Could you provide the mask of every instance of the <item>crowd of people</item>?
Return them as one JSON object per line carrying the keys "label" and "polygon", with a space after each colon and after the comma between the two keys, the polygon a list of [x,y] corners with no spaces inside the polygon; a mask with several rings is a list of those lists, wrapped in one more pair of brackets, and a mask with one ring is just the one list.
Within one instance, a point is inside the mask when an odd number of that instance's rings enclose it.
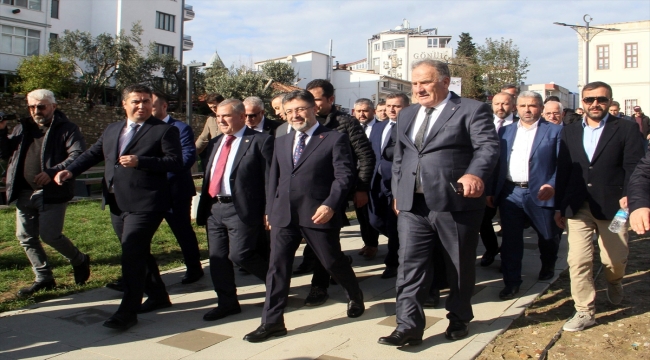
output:
{"label": "crowd of people", "polygon": [[[190,217],[191,200],[195,193],[190,169],[199,157],[205,170],[196,221],[207,228],[210,271],[218,305],[203,316],[206,321],[219,320],[242,311],[238,301],[234,264],[267,284],[260,326],[243,338],[252,343],[287,334],[284,317],[292,275],[314,273],[305,306],[319,306],[327,301],[329,284],[339,284],[347,291],[347,317],[358,318],[365,312],[364,296],[351,265],[354,258],[341,252],[340,229],[349,224],[344,212],[352,201],[364,244],[357,254],[370,261],[379,254],[379,234],[389,239],[381,279],[396,279],[396,330],[377,341],[382,345],[420,345],[425,327],[424,308],[440,306],[440,289],[450,288],[445,305],[449,322],[444,336],[451,341],[465,338],[469,333],[479,237],[486,247],[479,266],[490,266],[500,252],[504,287],[498,297],[505,301],[516,297],[522,282],[522,265],[525,227],[534,228],[540,253],[539,280],[553,279],[563,230],[568,231],[568,261],[576,313],[564,326],[565,331],[578,331],[595,324],[594,250],[593,237],[597,234],[610,303],[620,304],[625,296],[622,283],[628,252],[628,229],[614,234],[607,227],[618,211],[630,212],[630,227],[640,234],[650,230],[650,159],[646,155],[650,121],[637,106],[633,117],[623,116],[608,84],[600,82],[587,83],[582,90],[582,109],[564,109],[559,99],[543,99],[537,92],[518,92],[516,85],[507,85],[487,104],[449,92],[450,74],[446,63],[425,59],[412,65],[412,97],[394,92],[378,103],[362,97],[354,103],[353,116],[336,109],[334,87],[325,79],[312,80],[304,89],[276,95],[269,104],[275,112],[267,116],[262,98],[228,99],[209,93],[206,102],[215,115],[208,118],[203,131],[195,140],[191,127],[167,114],[167,97],[141,85],[128,86],[122,94],[126,120],[108,125],[97,142],[87,149],[80,131],[58,108],[53,93],[42,88],[26,95],[30,114],[8,133],[6,121],[0,120],[0,157],[8,159],[7,200],[16,203],[17,236],[36,274],[34,284],[18,291],[19,298],[57,286],[40,239],[71,261],[76,284],[84,284],[90,276],[90,258],[62,234],[67,202],[73,197],[74,178],[103,161],[102,206],[109,205],[112,225],[122,248],[122,278],[106,286],[124,293],[120,307],[103,325],[121,331],[137,324],[137,315],[173,306],[150,250],[152,237],[165,218],[181,247],[186,267],[182,284],[197,282],[204,274]],[[298,247],[305,240],[301,264],[292,269]],[[501,224],[500,245],[492,223],[498,211]]]}

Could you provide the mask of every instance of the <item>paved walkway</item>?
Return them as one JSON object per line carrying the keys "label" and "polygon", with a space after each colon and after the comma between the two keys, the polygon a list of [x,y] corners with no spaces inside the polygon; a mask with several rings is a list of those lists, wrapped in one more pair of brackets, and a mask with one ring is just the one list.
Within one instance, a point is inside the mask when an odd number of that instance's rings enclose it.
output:
{"label": "paved walkway", "polygon": [[[355,253],[362,245],[357,225],[343,228],[342,248],[355,259],[353,265],[365,297],[366,312],[358,319],[347,319],[345,294],[340,286],[331,286],[330,299],[322,306],[315,308],[304,307],[303,302],[309,291],[311,274],[293,278],[288,310],[284,318],[290,334],[253,345],[241,339],[259,325],[265,291],[264,285],[251,275],[243,276],[236,272],[242,313],[216,322],[204,322],[202,315],[215,306],[215,298],[208,271],[202,281],[189,285],[179,284],[185,268],[169,271],[163,277],[174,305],[157,313],[139,315],[139,324],[125,332],[116,332],[101,325],[117,308],[122,294],[106,289],[98,289],[40,303],[15,312],[0,314],[0,359],[195,359],[316,359],[323,360],[370,359],[473,359],[493,339],[510,325],[539,294],[546,290],[552,281],[538,282],[537,275],[540,265],[535,235],[529,230],[526,237],[524,268],[525,274],[519,298],[509,301],[500,301],[497,296],[503,285],[499,271],[499,257],[488,269],[478,266],[484,248],[479,244],[477,264],[477,284],[473,301],[475,318],[470,324],[470,336],[460,341],[452,342],[446,340],[443,334],[448,324],[443,302],[447,294],[443,292],[442,307],[437,309],[426,309],[427,323],[423,345],[397,348],[377,344],[377,338],[391,334],[395,326],[395,279],[384,280],[379,277],[383,270],[383,256],[386,251],[386,238],[380,237],[380,255],[374,261],[365,261]],[[556,277],[566,266],[567,241],[563,240],[557,265]]]}

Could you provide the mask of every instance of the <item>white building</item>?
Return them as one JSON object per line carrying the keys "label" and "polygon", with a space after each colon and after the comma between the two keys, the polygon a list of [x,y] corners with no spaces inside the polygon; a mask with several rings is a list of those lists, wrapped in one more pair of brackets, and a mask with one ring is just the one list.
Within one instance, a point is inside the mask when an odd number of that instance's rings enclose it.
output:
{"label": "white building", "polygon": [[184,0],[167,0],[149,1],[117,0],[0,0],[0,24],[1,28],[0,51],[0,90],[6,83],[6,75],[14,72],[20,60],[32,55],[46,54],[48,40],[62,35],[65,30],[78,30],[88,32],[95,36],[105,32],[116,36],[122,29],[128,33],[135,22],[139,21],[144,30],[142,37],[143,44],[146,45],[151,42],[157,44],[159,52],[172,54],[176,59],[182,61],[183,51],[191,50],[193,46],[190,36],[183,34],[183,22],[194,18],[194,12],[191,6],[184,4]]}
{"label": "white building", "polygon": [[419,28],[411,28],[408,21],[404,20],[403,24],[392,30],[387,30],[374,35],[368,40],[367,49],[367,69],[372,70],[379,74],[411,81],[411,67],[412,63],[421,59],[431,59],[445,61],[452,58],[453,54],[452,49],[448,46],[452,36],[439,36],[437,28],[425,29]]}
{"label": "white building", "polygon": [[580,106],[578,102],[577,103],[578,98],[576,94],[570,91],[566,88],[558,85],[553,82],[543,84],[529,84],[520,86],[520,91],[532,91],[537,93],[541,95],[544,100],[550,96],[557,96],[562,104],[564,108],[576,109],[575,108]]}
{"label": "white building", "polygon": [[332,77],[331,81],[335,89],[335,103],[341,106],[341,111],[350,113],[354,106],[354,102],[360,98],[367,98],[372,100],[375,104],[380,101],[385,99],[387,95],[391,93],[404,92],[410,97],[411,89],[411,85],[409,81],[394,78],[384,75],[377,74],[372,72],[341,69],[335,69],[332,73]]}
{"label": "white building", "polygon": [[331,71],[330,67],[331,65],[329,55],[314,51],[308,51],[281,57],[275,58],[257,62],[254,63],[254,70],[259,71],[264,64],[271,62],[283,62],[291,65],[297,76],[298,81],[294,85],[304,89],[308,82],[314,79],[328,79]]}
{"label": "white building", "polygon": [[[615,28],[621,31],[604,31],[597,34],[589,43],[589,82],[602,81],[610,85],[613,90],[613,98],[621,104],[621,111],[628,115],[632,115],[634,106],[641,106],[644,112],[650,113],[650,20],[642,21],[594,25],[599,28]],[[578,34],[578,46],[579,86],[580,92],[585,84],[585,42]]]}

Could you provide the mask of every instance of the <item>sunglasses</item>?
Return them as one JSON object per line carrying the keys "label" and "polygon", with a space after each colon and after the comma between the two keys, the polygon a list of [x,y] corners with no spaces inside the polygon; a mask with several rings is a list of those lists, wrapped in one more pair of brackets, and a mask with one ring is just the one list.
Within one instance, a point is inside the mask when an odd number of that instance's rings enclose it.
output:
{"label": "sunglasses", "polygon": [[244,115],[248,118],[253,118],[257,117],[260,113],[260,112],[256,113],[250,114],[246,114]]}
{"label": "sunglasses", "polygon": [[582,99],[584,103],[590,105],[594,103],[594,101],[596,101],[600,104],[607,103],[611,100],[609,98],[602,96],[598,97],[586,97]]}
{"label": "sunglasses", "polygon": [[48,105],[42,104],[38,104],[40,105],[28,105],[29,110],[34,111],[36,109],[38,109],[40,111],[45,110],[47,106]]}

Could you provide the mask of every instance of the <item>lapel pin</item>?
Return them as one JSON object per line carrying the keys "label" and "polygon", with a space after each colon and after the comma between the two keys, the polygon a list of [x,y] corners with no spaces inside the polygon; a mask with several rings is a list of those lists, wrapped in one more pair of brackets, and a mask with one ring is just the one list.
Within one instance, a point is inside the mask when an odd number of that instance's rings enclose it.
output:
{"label": "lapel pin", "polygon": [[245,142],[249,142],[248,138],[247,140],[246,138]]}
{"label": "lapel pin", "polygon": [[452,111],[455,110],[455,107],[451,109]]}

